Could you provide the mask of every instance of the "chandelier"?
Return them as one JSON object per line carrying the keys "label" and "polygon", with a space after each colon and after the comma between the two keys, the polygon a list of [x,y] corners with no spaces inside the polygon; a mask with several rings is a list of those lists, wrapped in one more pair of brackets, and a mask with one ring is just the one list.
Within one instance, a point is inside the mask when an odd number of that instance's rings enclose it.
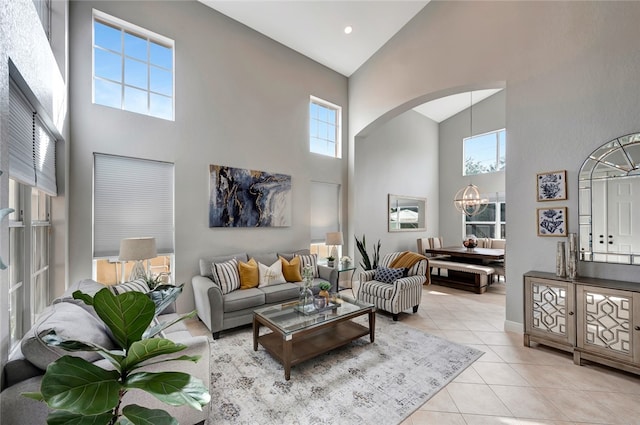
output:
{"label": "chandelier", "polygon": [[[481,197],[478,187],[470,183],[468,186],[464,187],[457,192],[454,199],[454,205],[457,210],[469,217],[479,214],[487,208],[488,203],[488,199]],[[470,137],[473,137],[473,92],[470,92],[470,110],[469,114],[470,118]]]}
{"label": "chandelier", "polygon": [[456,194],[454,200],[454,205],[457,210],[469,217],[479,214],[486,209],[489,201],[481,196],[478,187],[470,183],[469,185],[459,190]]}

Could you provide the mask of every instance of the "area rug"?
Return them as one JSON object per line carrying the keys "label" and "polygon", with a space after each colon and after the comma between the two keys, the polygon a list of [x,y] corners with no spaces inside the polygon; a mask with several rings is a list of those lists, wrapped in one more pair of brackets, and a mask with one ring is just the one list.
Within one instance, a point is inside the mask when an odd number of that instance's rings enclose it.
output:
{"label": "area rug", "polygon": [[[327,424],[343,425],[364,424],[394,425],[400,423],[482,355],[481,351],[430,335],[381,315],[377,317],[375,342],[370,344],[368,335],[343,347],[292,367],[290,381],[284,380],[284,367],[259,345],[258,352],[253,351],[252,331],[248,328],[222,333],[221,338],[211,342],[211,359],[212,381],[209,425],[230,424],[288,425]],[[355,320],[365,325],[366,316]]]}

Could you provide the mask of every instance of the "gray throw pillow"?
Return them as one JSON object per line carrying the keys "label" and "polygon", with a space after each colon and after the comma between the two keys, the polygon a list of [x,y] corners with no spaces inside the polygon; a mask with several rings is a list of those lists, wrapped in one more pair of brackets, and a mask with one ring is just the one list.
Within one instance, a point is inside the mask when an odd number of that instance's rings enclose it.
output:
{"label": "gray throw pillow", "polygon": [[84,309],[73,303],[60,302],[52,305],[45,309],[39,316],[37,321],[22,339],[21,346],[22,353],[26,359],[39,368],[44,369],[51,363],[65,355],[80,357],[90,362],[100,359],[100,355],[94,352],[68,352],[56,347],[50,347],[39,338],[49,333],[50,330],[54,330],[58,336],[66,340],[75,340],[94,343],[110,350],[118,348],[109,337],[106,325],[94,317]]}

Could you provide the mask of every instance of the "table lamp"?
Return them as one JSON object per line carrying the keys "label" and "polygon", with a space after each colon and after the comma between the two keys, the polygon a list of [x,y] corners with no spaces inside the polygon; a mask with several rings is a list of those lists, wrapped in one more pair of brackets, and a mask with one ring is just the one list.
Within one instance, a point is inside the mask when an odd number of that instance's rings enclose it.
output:
{"label": "table lamp", "polygon": [[327,232],[326,235],[326,239],[325,244],[332,247],[329,255],[337,259],[338,255],[336,246],[343,245],[343,237],[342,232]]}
{"label": "table lamp", "polygon": [[[140,278],[146,278],[147,274],[142,262],[144,260],[148,260],[157,256],[156,241],[154,237],[138,237],[134,238],[130,238],[122,239],[120,243],[119,257],[119,261],[135,261],[134,265],[129,276],[129,280],[134,280]],[[122,280],[124,280],[124,271],[122,274]]]}

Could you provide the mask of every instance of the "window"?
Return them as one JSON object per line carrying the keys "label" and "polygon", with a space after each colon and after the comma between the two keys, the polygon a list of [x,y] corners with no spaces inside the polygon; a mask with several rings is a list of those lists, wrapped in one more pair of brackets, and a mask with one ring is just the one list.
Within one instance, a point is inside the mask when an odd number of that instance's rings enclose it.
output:
{"label": "window", "polygon": [[7,312],[9,319],[9,331],[11,346],[15,348],[26,330],[35,322],[36,318],[49,303],[49,274],[50,196],[56,196],[57,192],[55,158],[55,149],[56,139],[45,123],[51,121],[37,112],[24,93],[32,94],[19,75],[11,75],[9,87],[9,203],[9,207],[15,210],[9,217],[9,307]]}
{"label": "window", "polygon": [[170,120],[174,120],[174,41],[167,38],[98,11],[94,10],[93,31],[93,103]]}
{"label": "window", "polygon": [[[312,181],[310,188],[310,209],[311,213],[310,220],[310,236],[311,242],[310,249],[311,253],[317,253],[319,258],[327,257],[333,247],[325,245],[326,235],[329,232],[336,232],[340,231],[340,184]],[[341,256],[342,246],[336,246],[338,253],[338,259]]]}
{"label": "window", "polygon": [[120,241],[125,238],[138,237],[154,237],[159,256],[149,262],[152,274],[173,273],[172,266],[174,247],[174,164],[165,162],[103,154],[94,154],[93,222],[93,256],[94,260],[93,279],[106,284],[127,280],[132,263],[121,264],[118,260]]}
{"label": "window", "polygon": [[[14,179],[10,179],[9,190],[9,207],[16,211],[9,215],[9,278],[10,286],[9,290],[10,298],[9,310],[11,343],[13,348],[23,336],[23,331],[36,321],[37,316],[42,312],[49,303],[49,237],[51,225],[50,218],[50,196],[44,192],[20,183]],[[31,200],[26,205],[23,200]],[[30,277],[25,283],[25,276]]]}
{"label": "window", "polygon": [[15,347],[23,336],[25,304],[25,296],[24,273],[25,272],[24,245],[25,226],[23,221],[22,186],[16,181],[10,178],[9,183],[9,207],[15,210],[9,216],[9,251],[8,264],[9,286],[9,297],[10,338],[11,348]]}
{"label": "window", "polygon": [[310,152],[338,158],[341,158],[341,139],[340,135],[341,129],[341,107],[332,104],[312,96],[310,102]]}
{"label": "window", "polygon": [[506,214],[506,205],[504,201],[500,200],[497,201],[493,200],[484,211],[477,215],[470,217],[464,215],[464,232],[463,236],[472,234],[479,238],[489,238],[506,239]]}
{"label": "window", "polygon": [[504,128],[500,130],[470,137],[463,140],[463,175],[472,175],[490,173],[503,170],[505,166],[506,132]]}

